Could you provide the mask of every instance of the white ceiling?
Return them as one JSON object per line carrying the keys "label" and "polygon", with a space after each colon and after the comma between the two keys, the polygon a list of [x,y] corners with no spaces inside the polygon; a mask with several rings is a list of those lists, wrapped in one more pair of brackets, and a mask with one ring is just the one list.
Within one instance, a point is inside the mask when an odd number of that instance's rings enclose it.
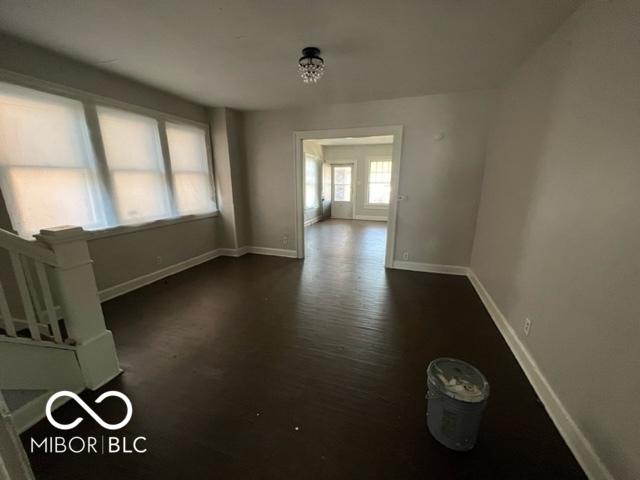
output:
{"label": "white ceiling", "polygon": [[[246,109],[280,108],[320,103],[340,103],[497,87],[520,62],[582,2],[578,0],[195,0],[169,1],[146,0],[1,0],[0,5],[0,30],[207,105],[223,105]],[[321,47],[327,66],[324,78],[316,85],[304,85],[298,77],[297,65],[300,49],[310,45]]]}
{"label": "white ceiling", "polygon": [[351,137],[337,138],[313,140],[316,144],[324,146],[332,146],[355,145],[368,145],[391,144],[393,143],[393,136],[389,135],[390,136],[380,136],[358,137]]}

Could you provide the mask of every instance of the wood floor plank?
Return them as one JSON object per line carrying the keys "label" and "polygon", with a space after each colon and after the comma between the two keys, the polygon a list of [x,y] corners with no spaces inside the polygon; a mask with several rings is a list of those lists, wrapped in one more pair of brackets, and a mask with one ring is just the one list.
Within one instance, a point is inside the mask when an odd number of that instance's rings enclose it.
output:
{"label": "wood floor plank", "polygon": [[[383,269],[385,230],[384,223],[331,220],[307,228],[307,257],[304,261],[254,255],[237,258],[219,258],[103,304],[107,325],[113,330],[124,374],[101,390],[81,395],[103,418],[118,422],[124,413],[116,398],[97,406],[91,403],[103,390],[117,389],[130,396],[134,409],[132,421],[119,435],[148,437],[146,454],[85,455],[32,453],[30,457],[38,479],[410,479],[584,479],[584,475],[558,433],[466,277]],[[425,426],[426,364],[438,356],[457,356],[479,367],[491,382],[491,395],[475,450],[467,453],[451,452],[432,439]],[[89,417],[71,432],[56,431],[45,420],[23,435],[23,442],[48,435],[108,435]],[[84,412],[71,401],[56,413],[57,419],[74,419]]]}

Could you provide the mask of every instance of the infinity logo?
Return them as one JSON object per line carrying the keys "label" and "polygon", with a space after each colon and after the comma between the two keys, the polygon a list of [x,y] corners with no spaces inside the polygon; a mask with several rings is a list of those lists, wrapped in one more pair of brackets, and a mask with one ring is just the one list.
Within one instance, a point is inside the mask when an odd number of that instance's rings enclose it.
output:
{"label": "infinity logo", "polygon": [[52,404],[59,398],[64,397],[68,397],[74,400],[81,407],[99,424],[104,428],[110,430],[117,430],[128,424],[132,416],[132,405],[129,399],[123,393],[116,391],[108,391],[99,396],[95,401],[98,405],[106,398],[115,396],[123,400],[127,408],[127,412],[125,418],[120,422],[115,424],[111,424],[104,421],[75,393],[68,391],[61,391],[54,394],[48,399],[45,410],[46,415],[50,423],[55,427],[61,430],[69,430],[74,428],[82,422],[84,418],[80,417],[68,424],[62,424],[56,421],[52,415]]}

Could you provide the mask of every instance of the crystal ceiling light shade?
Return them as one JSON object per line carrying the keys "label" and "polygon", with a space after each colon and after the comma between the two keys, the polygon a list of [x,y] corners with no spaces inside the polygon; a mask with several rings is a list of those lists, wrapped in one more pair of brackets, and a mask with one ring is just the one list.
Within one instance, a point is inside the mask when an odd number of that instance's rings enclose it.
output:
{"label": "crystal ceiling light shade", "polygon": [[319,56],[320,50],[315,47],[307,47],[302,50],[302,56],[299,60],[298,65],[298,70],[302,79],[303,79],[304,83],[316,83],[322,76],[324,72],[324,60]]}

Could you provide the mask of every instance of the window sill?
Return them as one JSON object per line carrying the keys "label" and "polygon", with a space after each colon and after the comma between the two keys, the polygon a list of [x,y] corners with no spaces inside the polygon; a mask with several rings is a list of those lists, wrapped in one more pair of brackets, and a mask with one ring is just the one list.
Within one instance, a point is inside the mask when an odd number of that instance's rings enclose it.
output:
{"label": "window sill", "polygon": [[210,213],[186,215],[177,217],[161,219],[137,224],[123,225],[86,231],[86,240],[91,240],[134,233],[141,231],[165,227],[187,222],[192,222],[210,218],[214,218],[220,216],[219,211],[210,212]]}

